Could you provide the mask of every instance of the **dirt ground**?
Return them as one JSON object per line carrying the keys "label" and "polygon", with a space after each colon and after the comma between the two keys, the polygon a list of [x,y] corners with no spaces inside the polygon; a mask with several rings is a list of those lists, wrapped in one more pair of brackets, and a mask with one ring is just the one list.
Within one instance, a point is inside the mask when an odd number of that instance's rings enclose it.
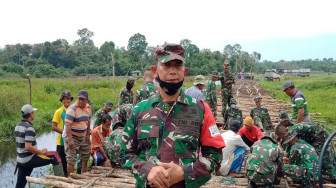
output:
{"label": "dirt ground", "polygon": [[[278,101],[271,97],[270,93],[262,89],[258,82],[254,80],[236,80],[236,82],[233,86],[233,95],[237,102],[237,107],[242,110],[243,118],[249,116],[252,108],[255,107],[255,103],[253,99],[256,97],[262,97],[262,106],[267,108],[271,117],[274,126],[278,123],[279,112],[283,110],[291,113],[291,107],[290,103],[286,103],[281,101]],[[221,116],[222,108],[220,89],[217,85],[217,97],[218,105],[217,110],[218,108],[216,120],[218,124],[223,124],[223,117]]]}

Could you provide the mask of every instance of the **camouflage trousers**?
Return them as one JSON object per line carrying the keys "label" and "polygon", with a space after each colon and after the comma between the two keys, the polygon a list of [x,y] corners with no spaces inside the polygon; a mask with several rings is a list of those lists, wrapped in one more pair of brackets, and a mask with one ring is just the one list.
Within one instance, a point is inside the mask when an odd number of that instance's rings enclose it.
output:
{"label": "camouflage trousers", "polygon": [[232,90],[224,88],[224,89],[221,90],[222,102],[222,114],[223,118],[226,110],[227,104],[228,106],[231,99],[232,97],[233,99]]}
{"label": "camouflage trousers", "polygon": [[[323,157],[322,164],[322,174],[328,176],[331,180],[336,181],[336,162],[335,151],[333,147],[333,143],[330,143],[329,147],[327,147]],[[319,156],[320,156],[323,145],[319,146],[321,147],[315,147],[315,149]]]}
{"label": "camouflage trousers", "polygon": [[261,129],[265,131],[271,130],[273,129],[273,125],[268,123],[266,119],[258,117],[253,118],[254,120],[254,124],[256,125]]}
{"label": "camouflage trousers", "polygon": [[277,173],[277,169],[276,169],[271,173],[267,173],[265,174],[259,173],[255,171],[249,170],[247,168],[246,172],[248,179],[256,183],[272,183],[279,182],[280,178],[278,179]]}
{"label": "camouflage trousers", "polygon": [[[311,181],[312,182],[316,181],[315,176],[317,174],[316,172],[313,174],[307,172],[307,169],[301,166],[297,165],[288,165],[290,166],[285,166],[284,169],[286,175],[291,178],[294,182],[298,182],[303,179],[307,179]],[[317,171],[317,169],[313,169],[316,171]]]}

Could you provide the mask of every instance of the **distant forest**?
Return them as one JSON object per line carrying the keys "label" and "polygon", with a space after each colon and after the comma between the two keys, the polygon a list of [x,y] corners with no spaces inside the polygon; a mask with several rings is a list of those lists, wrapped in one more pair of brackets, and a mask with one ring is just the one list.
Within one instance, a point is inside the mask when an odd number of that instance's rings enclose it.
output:
{"label": "distant forest", "polygon": [[[94,33],[86,28],[77,30],[79,39],[70,44],[64,39],[59,39],[55,41],[36,44],[24,44],[6,45],[0,51],[0,77],[10,77],[25,76],[28,72],[34,77],[60,77],[83,76],[93,74],[103,76],[112,76],[112,56],[115,63],[115,70],[116,76],[122,76],[131,75],[132,71],[137,70],[142,71],[150,67],[155,61],[155,46],[149,46],[144,35],[138,33],[130,37],[127,48],[123,47],[117,49],[114,41],[107,41],[98,48],[94,44],[92,40]],[[243,51],[241,45],[237,44],[224,46],[223,51],[212,51],[208,49],[200,49],[188,39],[183,39],[179,42],[185,49],[185,59],[190,70],[188,75],[208,75],[213,71],[223,71],[223,62],[227,61],[231,64],[231,72],[250,71],[263,74],[266,69],[293,69],[308,68],[313,71],[336,72],[336,61],[331,58],[299,60],[293,61],[283,61],[276,62],[266,61],[260,62],[261,54],[257,52],[250,52]]]}

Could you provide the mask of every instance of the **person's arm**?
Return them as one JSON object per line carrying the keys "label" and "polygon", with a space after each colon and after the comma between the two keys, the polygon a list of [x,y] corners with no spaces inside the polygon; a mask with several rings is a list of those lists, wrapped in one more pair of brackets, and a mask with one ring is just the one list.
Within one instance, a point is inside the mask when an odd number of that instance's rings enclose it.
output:
{"label": "person's arm", "polygon": [[52,130],[60,134],[62,134],[63,130],[59,128],[58,127],[58,123],[59,123],[61,119],[60,119],[61,117],[59,116],[61,116],[59,112],[61,111],[57,110],[56,111],[54,114],[52,121]]}
{"label": "person's arm", "polygon": [[140,89],[139,88],[136,92],[136,96],[134,101],[134,105],[135,105],[139,102],[141,102],[139,100],[141,93]]}
{"label": "person's arm", "polygon": [[31,142],[25,142],[25,150],[26,150],[31,153],[38,155],[45,155],[47,151],[47,149],[45,148],[41,150],[38,149],[34,146],[33,146]]}
{"label": "person's arm", "polygon": [[52,130],[60,134],[62,134],[63,130],[59,128],[58,127],[58,123],[56,122],[52,122]]}
{"label": "person's arm", "polygon": [[261,132],[260,128],[257,127],[257,139],[260,140],[263,136],[262,132]]}
{"label": "person's arm", "polygon": [[119,106],[124,104],[124,100],[123,97],[124,99],[124,94],[123,89],[120,90],[119,99]]}
{"label": "person's arm", "polygon": [[89,118],[89,120],[87,122],[87,127],[86,136],[86,140],[87,144],[90,144],[90,136],[91,132],[90,127],[90,122],[91,118]]}
{"label": "person's arm", "polygon": [[239,138],[236,139],[236,145],[239,146],[244,147],[248,152],[250,149],[251,148],[247,145],[245,143],[242,139],[240,135]]}
{"label": "person's arm", "polygon": [[68,144],[70,149],[74,149],[74,141],[72,135],[71,125],[74,119],[75,115],[75,114],[74,110],[70,107],[69,107],[66,112],[65,122],[66,132],[66,136],[68,140]]}
{"label": "person's arm", "polygon": [[304,108],[302,108],[298,109],[298,111],[297,122],[295,123],[299,123],[302,122],[304,115]]}

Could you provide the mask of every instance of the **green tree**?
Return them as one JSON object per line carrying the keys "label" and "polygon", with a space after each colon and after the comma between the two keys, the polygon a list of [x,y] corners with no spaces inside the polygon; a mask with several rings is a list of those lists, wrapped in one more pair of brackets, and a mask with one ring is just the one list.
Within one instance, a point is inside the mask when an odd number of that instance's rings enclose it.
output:
{"label": "green tree", "polygon": [[141,56],[144,55],[145,52],[148,44],[146,41],[146,37],[143,35],[139,33],[136,34],[129,38],[127,49],[130,50],[136,51],[140,57]]}

